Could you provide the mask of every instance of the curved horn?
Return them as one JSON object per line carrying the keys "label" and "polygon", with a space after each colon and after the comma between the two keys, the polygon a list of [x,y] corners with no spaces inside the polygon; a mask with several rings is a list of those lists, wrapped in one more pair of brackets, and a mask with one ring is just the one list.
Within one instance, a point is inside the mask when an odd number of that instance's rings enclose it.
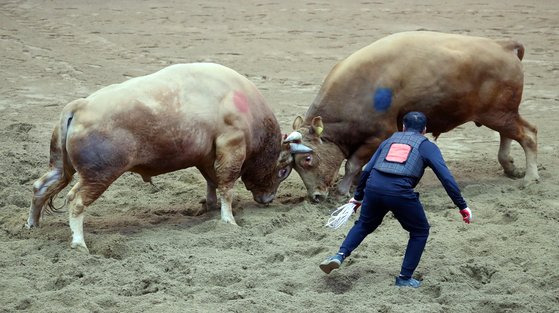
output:
{"label": "curved horn", "polygon": [[313,151],[312,149],[302,144],[294,143],[290,143],[290,149],[292,154],[303,153],[308,153]]}
{"label": "curved horn", "polygon": [[288,142],[301,141],[302,139],[302,135],[301,133],[297,131],[292,131],[294,132],[290,133],[284,141],[284,142]]}

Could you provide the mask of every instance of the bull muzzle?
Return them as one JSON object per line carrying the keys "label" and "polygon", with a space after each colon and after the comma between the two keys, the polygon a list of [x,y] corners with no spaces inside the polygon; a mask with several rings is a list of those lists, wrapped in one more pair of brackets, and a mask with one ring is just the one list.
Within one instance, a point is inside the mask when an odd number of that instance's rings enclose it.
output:
{"label": "bull muzzle", "polygon": [[314,192],[310,194],[309,193],[310,200],[314,203],[318,203],[322,202],[326,200],[328,196],[328,192]]}
{"label": "bull muzzle", "polygon": [[254,195],[254,197],[253,197],[255,201],[261,204],[267,204],[271,203],[274,199],[275,198],[275,194],[260,194],[258,195]]}

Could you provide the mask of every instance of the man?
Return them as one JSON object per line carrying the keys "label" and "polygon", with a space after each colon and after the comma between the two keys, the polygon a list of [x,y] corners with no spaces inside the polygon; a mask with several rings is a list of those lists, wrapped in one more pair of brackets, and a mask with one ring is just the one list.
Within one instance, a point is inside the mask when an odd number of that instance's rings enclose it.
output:
{"label": "man", "polygon": [[414,188],[420,180],[427,166],[431,168],[437,176],[455,205],[459,208],[465,222],[469,224],[472,219],[472,213],[465,201],[437,146],[425,137],[427,119],[424,114],[419,112],[408,112],[403,119],[403,132],[397,132],[381,144],[364,169],[358,186],[353,197],[349,202],[356,204],[356,209],[361,205],[361,212],[359,217],[343,242],[337,254],[328,258],[320,264],[320,268],[328,275],[333,269],[339,268],[342,263],[363,240],[366,236],[375,230],[381,223],[388,211],[392,211],[395,217],[410,235],[400,274],[395,281],[396,286],[419,287],[421,282],[411,277],[419,262],[429,234],[429,225],[418,194],[414,192]]}

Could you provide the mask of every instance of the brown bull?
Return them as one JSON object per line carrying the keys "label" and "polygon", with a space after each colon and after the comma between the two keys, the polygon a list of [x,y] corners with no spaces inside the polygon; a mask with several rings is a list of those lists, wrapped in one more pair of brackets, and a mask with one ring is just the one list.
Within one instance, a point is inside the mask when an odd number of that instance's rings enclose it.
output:
{"label": "brown bull", "polygon": [[231,209],[232,188],[239,176],[258,203],[272,202],[280,181],[289,176],[292,160],[288,144],[282,148],[280,128],[276,118],[253,83],[233,70],[220,65],[207,63],[173,65],[148,76],[139,77],[103,88],[84,99],[75,100],[64,107],[59,124],[54,128],[50,148],[50,170],[34,183],[34,192],[27,227],[38,226],[40,216],[46,207],[52,207],[52,200],[72,179],[74,173],[79,173],[79,180],[67,194],[72,235],[72,247],[87,250],[83,235],[84,210],[104,192],[119,176],[128,171],[139,173],[147,183],[153,176],[190,167],[197,167],[207,181],[207,206],[217,206],[216,187],[221,198],[221,220],[236,225]]}
{"label": "brown bull", "polygon": [[293,125],[295,131],[286,140],[301,143],[309,149],[294,156],[294,167],[304,181],[310,198],[317,201],[326,197],[344,159],[347,159],[344,176],[338,186],[340,194],[348,194],[353,179],[375,151],[380,143],[401,127],[401,119],[408,111],[421,111],[428,117],[427,130],[436,137],[466,122],[473,121],[479,126],[483,125],[500,133],[500,145],[498,159],[506,175],[512,177],[520,177],[525,174],[516,168],[510,155],[511,140],[518,141],[524,150],[526,159],[525,184],[539,180],[536,161],[537,153],[536,128],[524,120],[519,114],[518,110],[523,90],[523,72],[521,62],[524,52],[522,44],[511,40],[497,41],[485,38],[422,31],[418,32],[405,32],[387,36],[356,52],[336,65],[327,76],[318,94],[306,113],[305,118],[297,117]]}

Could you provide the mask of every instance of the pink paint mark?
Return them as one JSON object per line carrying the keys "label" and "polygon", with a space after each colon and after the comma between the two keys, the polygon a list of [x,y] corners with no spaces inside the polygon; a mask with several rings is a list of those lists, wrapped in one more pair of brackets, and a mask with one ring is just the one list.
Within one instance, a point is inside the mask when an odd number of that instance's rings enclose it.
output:
{"label": "pink paint mark", "polygon": [[243,93],[239,91],[235,91],[233,98],[234,103],[236,107],[239,111],[243,113],[247,113],[249,110],[249,106],[247,98],[244,93]]}
{"label": "pink paint mark", "polygon": [[392,144],[386,157],[385,158],[387,161],[399,163],[404,163],[408,158],[411,150],[411,146],[404,144],[395,143],[393,144]]}

